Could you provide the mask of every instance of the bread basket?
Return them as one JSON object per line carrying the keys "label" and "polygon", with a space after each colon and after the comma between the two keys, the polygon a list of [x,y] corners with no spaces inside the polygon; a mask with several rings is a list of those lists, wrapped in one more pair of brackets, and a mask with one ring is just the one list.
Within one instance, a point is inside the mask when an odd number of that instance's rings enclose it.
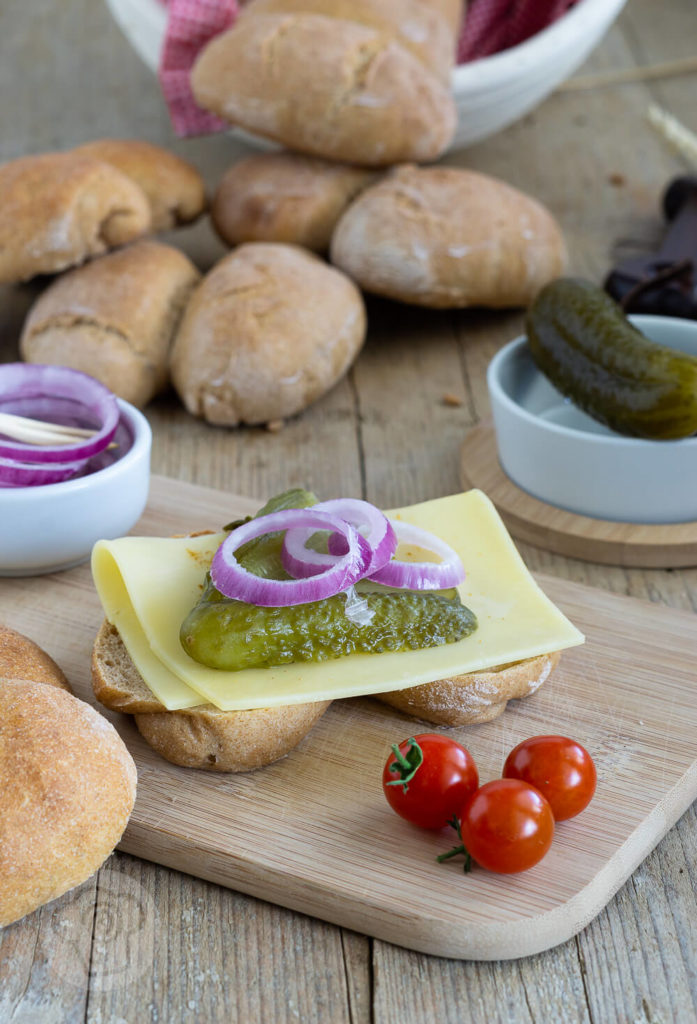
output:
{"label": "bread basket", "polygon": [[[523,43],[500,53],[459,66],[453,71],[452,86],[458,112],[458,124],[451,148],[456,149],[478,142],[511,124],[533,109],[580,66],[620,12],[626,0],[579,0],[578,4],[552,25]],[[106,0],[107,6],[127,38],[147,66],[156,71],[166,26],[167,12],[160,0]]]}

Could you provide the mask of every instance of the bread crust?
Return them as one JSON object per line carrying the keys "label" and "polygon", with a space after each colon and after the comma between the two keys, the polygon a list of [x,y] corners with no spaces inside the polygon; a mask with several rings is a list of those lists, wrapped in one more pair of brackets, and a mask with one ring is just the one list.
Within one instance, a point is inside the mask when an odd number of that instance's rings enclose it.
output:
{"label": "bread crust", "polygon": [[60,688],[42,683],[5,679],[0,687],[0,926],[10,924],[86,880],[101,866],[121,837],[134,804],[136,788],[136,768],[130,755],[112,725],[91,707]]}
{"label": "bread crust", "polygon": [[255,14],[253,7],[231,30],[214,38],[202,52],[192,70],[191,82],[195,98],[201,106],[233,123],[307,154],[369,166],[385,166],[406,160],[432,161],[444,152],[453,137],[456,123],[455,105],[449,88],[389,34],[351,21],[311,13]]}
{"label": "bread crust", "polygon": [[330,701],[236,712],[224,712],[208,704],[181,711],[167,711],[148,689],[130,658],[116,627],[104,621],[95,641],[92,658],[92,682],[96,698],[110,709],[133,713],[139,731],[149,745],[168,761],[181,766],[220,772],[238,772],[249,771],[270,763],[285,755],[299,743],[329,707]]}
{"label": "bread crust", "polygon": [[352,281],[305,250],[294,246],[270,243],[248,243],[231,252],[208,273],[191,298],[173,344],[170,369],[173,383],[188,411],[218,425],[256,424],[291,416],[307,407],[332,387],[348,369],[365,341],[366,317],[362,296]]}
{"label": "bread crust", "polygon": [[253,6],[244,10],[242,16],[247,18],[265,14],[319,14],[373,28],[393,37],[404,49],[410,52],[435,76],[448,84],[455,57],[456,37],[452,22],[445,9],[441,10],[429,0],[328,0],[254,0]]}
{"label": "bread crust", "polygon": [[96,377],[120,397],[141,408],[169,383],[169,356],[172,340],[184,309],[201,276],[189,259],[176,248],[151,240],[142,240],[96,259],[61,276],[42,293],[29,312],[20,341],[20,353],[28,363],[57,363],[75,368]]}
{"label": "bread crust", "polygon": [[496,717],[504,711],[509,700],[530,696],[545,682],[560,660],[560,652],[555,652],[490,669],[377,695],[376,699],[397,709],[412,717],[434,724],[449,726],[457,726],[483,723]]}
{"label": "bread crust", "polygon": [[335,225],[343,212],[356,195],[374,179],[374,173],[366,169],[286,152],[254,154],[235,163],[222,178],[212,201],[211,219],[218,234],[223,241],[232,246],[251,241],[274,241],[300,245],[317,252],[327,252]]}
{"label": "bread crust", "polygon": [[221,772],[246,772],[269,764],[286,755],[302,740],[328,708],[331,701],[227,713],[209,705],[182,711],[135,715],[135,722],[142,736],[154,750],[166,759],[181,766]]}
{"label": "bread crust", "polygon": [[152,230],[157,232],[171,229],[179,225],[191,222],[201,215],[206,205],[205,187],[202,177],[195,167],[167,149],[142,140],[124,139],[98,139],[72,149],[72,153],[89,157],[108,163],[139,185],[147,197],[151,208]]}
{"label": "bread crust", "polygon": [[33,640],[9,627],[0,624],[0,689],[6,680],[37,682],[71,692],[71,688],[65,675],[59,665]]}
{"label": "bread crust", "polygon": [[112,248],[126,243],[145,233],[150,228],[151,216],[148,201],[142,189],[129,178],[107,163],[72,153],[50,153],[20,158],[0,166],[0,282],[9,283],[27,280],[38,274],[52,274],[83,262]]}
{"label": "bread crust", "polygon": [[526,306],[546,283],[563,273],[566,263],[566,250],[561,231],[551,214],[537,201],[501,181],[473,171],[443,166],[423,168],[405,164],[364,190],[348,208],[337,224],[330,248],[331,260],[367,291],[405,302],[435,308],[460,308],[476,306],[495,308]]}

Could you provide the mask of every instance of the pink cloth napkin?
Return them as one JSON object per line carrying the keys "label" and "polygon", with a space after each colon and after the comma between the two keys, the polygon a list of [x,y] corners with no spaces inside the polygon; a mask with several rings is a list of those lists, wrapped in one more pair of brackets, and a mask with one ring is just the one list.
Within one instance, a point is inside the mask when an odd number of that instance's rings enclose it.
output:
{"label": "pink cloth napkin", "polygon": [[[189,83],[190,71],[197,56],[209,40],[232,25],[239,10],[238,0],[160,0],[168,9],[167,31],[159,68],[159,78],[175,131],[181,136],[208,134],[225,130],[228,126],[218,118],[200,108],[193,98]],[[578,0],[470,0],[458,45],[458,62],[462,63],[490,55],[519,44],[537,33],[567,12]]]}

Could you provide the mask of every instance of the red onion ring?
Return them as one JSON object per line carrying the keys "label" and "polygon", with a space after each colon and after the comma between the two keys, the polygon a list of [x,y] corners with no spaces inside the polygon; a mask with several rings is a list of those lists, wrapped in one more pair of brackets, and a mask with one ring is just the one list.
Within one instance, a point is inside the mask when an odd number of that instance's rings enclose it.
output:
{"label": "red onion ring", "polygon": [[102,451],[110,443],[117,429],[120,414],[115,395],[101,382],[79,371],[68,367],[18,362],[0,365],[0,408],[13,403],[21,403],[25,415],[30,415],[31,402],[35,401],[40,416],[48,416],[51,399],[57,403],[64,399],[74,402],[80,415],[95,421],[101,425],[94,435],[76,442],[57,446],[40,446],[0,439],[0,456],[23,463],[59,463],[63,464],[83,462]]}
{"label": "red onion ring", "polygon": [[[370,545],[348,522],[313,508],[284,510],[254,519],[234,529],[216,551],[211,566],[211,577],[215,588],[227,597],[264,607],[278,607],[313,602],[338,594],[362,578],[370,562],[372,550]],[[307,579],[279,580],[261,578],[244,569],[237,560],[234,553],[241,545],[262,535],[296,527],[337,532],[346,539],[348,550],[333,566]]]}
{"label": "red onion ring", "polygon": [[[318,503],[311,507],[315,511],[323,511],[338,517],[358,529],[367,528],[363,535],[371,546],[371,560],[364,575],[368,576],[379,569],[391,559],[397,547],[397,537],[389,521],[380,510],[370,503],[359,499],[341,498]],[[286,571],[295,578],[306,578],[333,567],[346,553],[346,543],[343,537],[334,533],[329,536],[329,553],[322,553],[306,547],[308,541],[315,531],[308,529],[293,529],[286,532],[280,557]]]}
{"label": "red onion ring", "polygon": [[441,557],[441,562],[405,562],[393,559],[369,578],[375,582],[391,587],[417,590],[430,589],[446,589],[456,586],[464,580],[465,574],[464,568],[458,555],[452,548],[434,534],[408,523],[393,519],[392,525],[400,543],[412,544],[433,552]]}
{"label": "red onion ring", "polygon": [[84,464],[83,460],[65,463],[52,463],[45,467],[41,467],[35,463],[26,463],[0,457],[0,487],[15,487],[38,486],[61,482],[74,476]]}

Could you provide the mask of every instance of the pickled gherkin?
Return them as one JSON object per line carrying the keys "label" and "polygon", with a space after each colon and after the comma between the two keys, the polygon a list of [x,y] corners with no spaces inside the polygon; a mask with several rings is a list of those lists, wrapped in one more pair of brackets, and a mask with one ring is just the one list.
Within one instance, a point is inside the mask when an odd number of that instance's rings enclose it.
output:
{"label": "pickled gherkin", "polygon": [[589,282],[575,279],[558,279],[544,288],[529,309],[526,324],[528,343],[535,363],[560,392],[595,419],[621,434],[655,440],[677,439],[697,434],[697,358],[665,347],[650,340],[629,322],[621,309],[603,290]]}
{"label": "pickled gherkin", "polygon": [[[367,624],[359,625],[345,614],[347,595],[341,594],[315,602],[282,607],[260,607],[226,597],[216,590],[208,574],[201,598],[181,625],[180,638],[184,650],[195,660],[211,668],[230,671],[279,665],[300,661],[320,661],[357,652],[376,653],[424,648],[457,641],[471,634],[477,627],[476,617],[460,600],[456,590],[436,592],[395,590],[365,581],[355,587],[373,615]],[[239,548],[235,556],[245,568],[257,575],[288,580],[280,558],[282,535],[276,532],[254,540]],[[278,496],[259,511],[258,516],[285,508],[307,507],[318,501],[310,492],[294,491]]]}

